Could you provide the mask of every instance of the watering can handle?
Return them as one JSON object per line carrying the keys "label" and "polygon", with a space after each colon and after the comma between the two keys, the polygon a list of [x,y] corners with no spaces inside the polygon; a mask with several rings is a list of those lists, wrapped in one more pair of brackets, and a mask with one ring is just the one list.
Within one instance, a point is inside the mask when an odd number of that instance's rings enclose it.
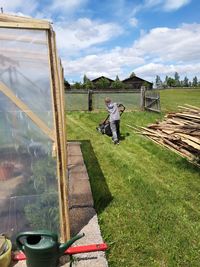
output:
{"label": "watering can handle", "polygon": [[85,236],[85,234],[83,233],[81,234],[79,234],[70,239],[67,243],[61,244],[60,243],[59,250],[61,256],[64,252],[66,250],[77,240]]}
{"label": "watering can handle", "polygon": [[24,251],[24,245],[21,241],[20,238],[30,236],[38,236],[38,235],[51,237],[56,243],[58,241],[58,237],[57,234],[53,233],[49,231],[43,231],[39,230],[37,231],[32,231],[22,232],[17,235],[16,239],[16,243],[20,250]]}

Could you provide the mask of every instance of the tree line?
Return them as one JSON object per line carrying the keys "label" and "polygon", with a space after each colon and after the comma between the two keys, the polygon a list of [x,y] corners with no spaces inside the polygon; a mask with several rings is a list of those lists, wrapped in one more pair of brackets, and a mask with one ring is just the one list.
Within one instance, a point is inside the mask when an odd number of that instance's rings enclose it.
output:
{"label": "tree line", "polygon": [[[75,89],[82,90],[80,89],[93,90],[94,88],[100,90],[107,88],[106,89],[110,88],[111,89],[126,89],[126,86],[119,78],[117,74],[116,77],[114,81],[112,82],[106,78],[100,78],[97,82],[96,81],[94,86],[94,84],[85,74],[83,77],[83,82],[76,82],[70,85],[65,79],[64,83],[65,81],[65,88],[69,87],[69,85],[71,89]],[[132,78],[134,76],[136,76],[134,72],[132,72],[129,77],[130,78]]]}
{"label": "tree line", "polygon": [[124,85],[120,80],[117,74],[115,81],[112,82],[107,79],[108,78],[103,78],[103,77],[98,80],[95,84],[85,75],[83,77],[83,82],[77,82],[72,85],[71,86],[72,89],[84,89],[91,90],[95,88],[99,89],[99,90],[107,88],[120,89],[124,89]]}
{"label": "tree line", "polygon": [[193,76],[195,77],[190,81],[186,75],[182,81],[180,78],[180,76],[177,71],[176,73],[175,71],[174,76],[175,77],[166,76],[163,82],[158,74],[156,77],[155,82],[156,88],[160,88],[177,87],[199,87],[200,85],[200,80],[199,82],[197,76]]}

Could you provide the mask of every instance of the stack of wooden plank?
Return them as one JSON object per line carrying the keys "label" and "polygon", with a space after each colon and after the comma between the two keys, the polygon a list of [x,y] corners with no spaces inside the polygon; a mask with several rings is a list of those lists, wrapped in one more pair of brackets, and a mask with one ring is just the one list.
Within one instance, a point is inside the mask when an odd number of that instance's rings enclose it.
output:
{"label": "stack of wooden plank", "polygon": [[187,159],[196,165],[200,167],[200,108],[186,104],[186,105],[178,107],[182,110],[180,112],[167,114],[162,122],[158,122],[154,124],[148,125],[148,127],[133,127],[137,132],[148,137],[153,141],[174,151]]}

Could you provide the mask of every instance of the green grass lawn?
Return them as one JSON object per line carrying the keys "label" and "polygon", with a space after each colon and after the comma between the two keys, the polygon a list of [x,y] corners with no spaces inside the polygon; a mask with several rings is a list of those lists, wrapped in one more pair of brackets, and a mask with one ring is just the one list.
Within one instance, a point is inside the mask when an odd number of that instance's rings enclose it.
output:
{"label": "green grass lawn", "polygon": [[[103,237],[109,246],[107,257],[110,267],[116,267],[120,266],[127,267],[143,266],[147,267],[156,266],[186,266],[190,267],[200,266],[199,260],[200,246],[200,170],[176,154],[153,143],[144,137],[135,134],[125,124],[136,125],[146,125],[162,118],[163,115],[144,112],[128,112],[123,114],[121,125],[121,130],[124,137],[119,146],[114,146],[109,137],[99,134],[95,129],[98,123],[105,117],[106,113],[70,112],[67,116],[67,130],[68,140],[82,140],[82,150],[89,175],[96,209]],[[171,90],[161,91],[162,107],[166,110],[177,110],[176,105],[187,103],[197,105],[196,97],[200,97],[200,92],[193,97],[189,94],[187,98],[180,101],[179,93]],[[174,104],[170,102],[171,98]]]}
{"label": "green grass lawn", "polygon": [[200,88],[196,88],[192,89],[174,89],[160,90],[161,103],[161,107],[162,111],[172,111],[177,110],[177,106],[179,105],[188,104],[199,106],[200,106]]}

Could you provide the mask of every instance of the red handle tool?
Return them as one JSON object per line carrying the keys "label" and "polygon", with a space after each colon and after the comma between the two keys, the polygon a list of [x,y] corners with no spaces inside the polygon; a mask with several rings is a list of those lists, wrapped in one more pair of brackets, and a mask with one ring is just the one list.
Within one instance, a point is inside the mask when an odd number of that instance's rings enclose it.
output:
{"label": "red handle tool", "polygon": [[[101,243],[103,244],[94,244],[82,246],[70,247],[66,250],[65,250],[64,254],[72,255],[74,254],[83,253],[99,251],[104,251],[108,249],[108,247],[106,243]],[[13,255],[12,259],[16,261],[26,260],[26,257],[24,253],[20,251]]]}

